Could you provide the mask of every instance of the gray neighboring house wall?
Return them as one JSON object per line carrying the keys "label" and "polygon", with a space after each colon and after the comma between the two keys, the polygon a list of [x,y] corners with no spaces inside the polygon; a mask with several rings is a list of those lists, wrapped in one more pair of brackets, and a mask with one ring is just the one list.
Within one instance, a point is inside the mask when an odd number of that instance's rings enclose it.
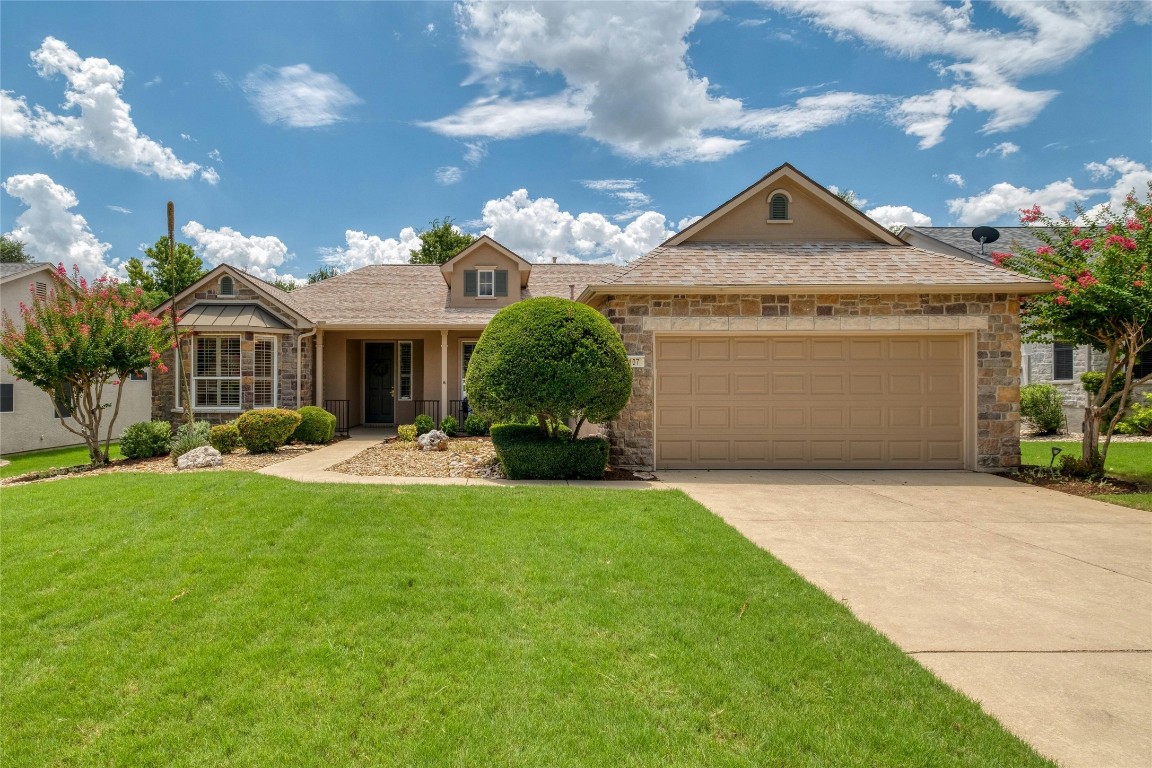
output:
{"label": "gray neighboring house wall", "polygon": [[[0,357],[0,454],[6,455],[34,450],[80,445],[84,441],[62,426],[46,393],[27,382],[18,380],[8,369],[7,361]],[[55,267],[49,263],[0,264],[0,304],[4,313],[16,323],[20,322],[19,303],[30,301],[32,291],[52,289]],[[152,371],[148,371],[142,380],[132,380],[122,384],[125,388],[119,414],[114,425],[113,437],[118,437],[127,425],[150,419]]]}
{"label": "gray neighboring house wall", "polygon": [[[1083,372],[1103,370],[1103,356],[1089,347],[1049,343],[1022,343],[1022,384],[1043,383],[1057,387],[1063,395],[1069,429],[1078,430],[1083,420],[1083,409],[1087,403],[1087,394],[1079,381]],[[1010,252],[1019,247],[1034,249],[1044,244],[1029,227],[997,227],[1001,237],[995,242],[983,246],[972,238],[973,227],[918,227],[904,226],[896,233],[906,242],[914,246],[985,263],[992,263],[992,251]],[[1152,385],[1144,385],[1139,391],[1152,391]],[[1151,360],[1141,364],[1141,370],[1149,367]]]}

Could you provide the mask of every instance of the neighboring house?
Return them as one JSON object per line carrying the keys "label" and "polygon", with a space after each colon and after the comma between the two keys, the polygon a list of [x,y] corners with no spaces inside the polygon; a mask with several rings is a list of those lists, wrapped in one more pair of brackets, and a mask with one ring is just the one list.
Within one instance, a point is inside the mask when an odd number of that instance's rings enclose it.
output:
{"label": "neighboring house", "polygon": [[[0,358],[0,454],[5,455],[27,451],[83,444],[82,439],[62,426],[51,401],[46,393],[27,382],[17,380],[10,372],[6,361]],[[20,302],[31,303],[33,295],[45,296],[53,288],[55,267],[46,263],[0,263],[0,303],[4,313],[17,324],[21,323]],[[150,371],[125,383],[119,414],[115,423],[113,436],[117,438],[127,425],[150,419],[151,384]]]}
{"label": "neighboring house", "polygon": [[[496,309],[529,296],[573,297],[598,309],[615,325],[633,359],[633,397],[616,422],[605,425],[616,465],[651,468],[886,468],[999,469],[1019,464],[1019,296],[1048,291],[1049,285],[976,260],[914,248],[789,165],[784,165],[624,269],[600,265],[531,264],[489,238],[482,238],[444,266],[403,265],[369,266],[287,293],[221,265],[175,299],[194,335],[184,346],[185,355],[194,354],[193,394],[199,414],[219,422],[252,407],[315,403],[346,411],[349,425],[407,423],[418,413],[457,415],[469,354]],[[155,415],[172,419],[179,406],[171,376],[156,378]]]}
{"label": "neighboring house", "polygon": [[[1104,366],[1103,355],[1087,346],[1077,346],[1060,342],[1050,343],[1024,343],[1022,347],[1022,384],[1043,383],[1056,386],[1063,394],[1069,429],[1078,430],[1082,422],[1087,395],[1080,382],[1080,376],[1087,371],[1101,371]],[[972,238],[973,229],[964,227],[918,227],[904,226],[897,233],[912,246],[988,263],[992,261],[992,251],[1013,252],[1019,248],[1034,249],[1046,244],[1035,236],[1033,227],[998,227],[999,238],[995,243],[982,245]],[[1135,376],[1140,377],[1152,372],[1152,354],[1138,364]],[[1152,386],[1144,386],[1142,391],[1152,391]]]}

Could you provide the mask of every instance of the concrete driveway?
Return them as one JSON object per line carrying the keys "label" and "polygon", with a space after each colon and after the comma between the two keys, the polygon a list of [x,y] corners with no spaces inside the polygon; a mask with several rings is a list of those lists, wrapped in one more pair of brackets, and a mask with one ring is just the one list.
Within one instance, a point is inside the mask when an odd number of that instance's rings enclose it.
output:
{"label": "concrete driveway", "polygon": [[1152,514],[1027,486],[990,475],[962,472],[782,471],[770,472],[682,472],[659,472],[661,481],[684,491],[850,609],[948,683],[981,703],[985,709],[1044,754],[1069,767],[1152,766]]}

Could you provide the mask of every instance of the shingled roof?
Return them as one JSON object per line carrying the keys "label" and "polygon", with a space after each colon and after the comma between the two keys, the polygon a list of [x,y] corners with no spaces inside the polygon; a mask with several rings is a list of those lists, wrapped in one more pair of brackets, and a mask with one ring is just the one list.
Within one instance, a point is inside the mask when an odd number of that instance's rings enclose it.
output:
{"label": "shingled roof", "polygon": [[1046,244],[1035,235],[1036,229],[1029,227],[997,227],[1001,237],[994,243],[985,244],[982,253],[981,245],[972,238],[972,227],[942,227],[904,226],[899,233],[903,238],[908,230],[934,239],[951,247],[990,262],[992,252],[1011,252],[1018,247],[1034,249]]}
{"label": "shingled roof", "polygon": [[1044,289],[1049,284],[996,267],[908,246],[896,246],[875,242],[689,242],[679,245],[661,246],[637,260],[601,285],[605,293],[614,287],[629,288],[682,286],[729,288],[750,287],[794,290],[808,286],[827,288],[885,288],[891,286],[925,287],[938,290],[942,287],[968,291],[988,286]]}
{"label": "shingled roof", "polygon": [[[298,289],[290,294],[294,308],[314,322],[322,322],[331,326],[413,327],[420,326],[449,327],[474,327],[486,325],[497,309],[455,308],[448,305],[448,289],[441,277],[439,265],[369,265]],[[567,298],[580,295],[588,285],[608,280],[620,270],[619,266],[592,264],[533,264],[529,286],[521,292],[521,298],[552,296]]]}

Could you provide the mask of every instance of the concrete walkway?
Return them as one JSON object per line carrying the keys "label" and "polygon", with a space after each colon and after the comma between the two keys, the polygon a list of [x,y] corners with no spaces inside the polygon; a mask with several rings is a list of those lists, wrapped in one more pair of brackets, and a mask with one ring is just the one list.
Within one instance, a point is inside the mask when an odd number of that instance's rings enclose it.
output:
{"label": "concrete walkway", "polygon": [[661,472],[665,487],[680,488],[849,608],[948,683],[966,693],[1021,737],[1068,768],[1152,766],[1152,515],[974,472],[776,472]]}

